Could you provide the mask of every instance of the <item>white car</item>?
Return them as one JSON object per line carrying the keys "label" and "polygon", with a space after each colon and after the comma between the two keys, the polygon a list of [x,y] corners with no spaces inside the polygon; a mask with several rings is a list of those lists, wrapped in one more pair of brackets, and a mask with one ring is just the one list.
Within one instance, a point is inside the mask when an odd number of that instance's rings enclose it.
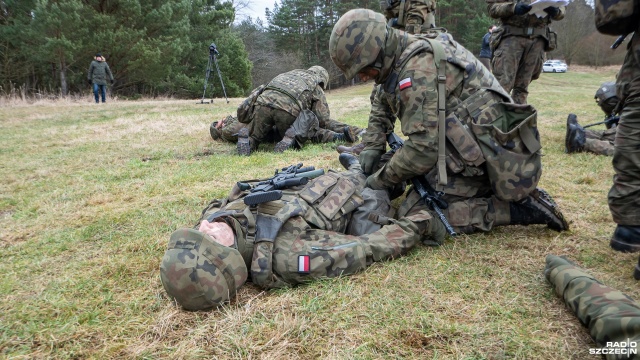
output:
{"label": "white car", "polygon": [[561,72],[566,72],[567,70],[567,65],[563,61],[557,60],[547,60],[543,65],[543,72],[554,72],[552,73]]}

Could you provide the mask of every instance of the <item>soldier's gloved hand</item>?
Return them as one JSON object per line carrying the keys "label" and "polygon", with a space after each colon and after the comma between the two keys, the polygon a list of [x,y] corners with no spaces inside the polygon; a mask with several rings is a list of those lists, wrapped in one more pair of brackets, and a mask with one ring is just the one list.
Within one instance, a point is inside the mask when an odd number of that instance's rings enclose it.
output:
{"label": "soldier's gloved hand", "polygon": [[551,6],[544,9],[543,10],[552,18],[556,17],[560,12],[560,9],[557,7],[553,7]]}
{"label": "soldier's gloved hand", "polygon": [[532,6],[527,4],[521,3],[517,3],[515,6],[514,10],[514,14],[517,15],[523,15],[527,13],[531,10]]}
{"label": "soldier's gloved hand", "polygon": [[384,150],[370,149],[365,149],[359,154],[359,161],[363,171],[365,175],[369,175],[373,173],[377,170],[378,164],[382,155],[384,154]]}
{"label": "soldier's gloved hand", "polygon": [[376,175],[377,173],[367,177],[366,181],[365,186],[374,190],[388,190],[388,189],[379,179]]}

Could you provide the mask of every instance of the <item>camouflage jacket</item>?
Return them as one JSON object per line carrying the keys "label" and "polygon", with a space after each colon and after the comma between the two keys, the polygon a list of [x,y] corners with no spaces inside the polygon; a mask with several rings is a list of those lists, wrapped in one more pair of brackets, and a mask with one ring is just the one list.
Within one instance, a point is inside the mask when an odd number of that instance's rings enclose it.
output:
{"label": "camouflage jacket", "polygon": [[360,237],[343,234],[355,209],[364,203],[360,193],[366,179],[362,172],[353,170],[339,173],[331,172],[312,180],[302,188],[295,190],[284,190],[283,199],[260,204],[254,209],[247,207],[242,200],[246,193],[235,188],[226,200],[213,200],[204,210],[201,220],[224,219],[234,227],[238,249],[244,258],[254,284],[267,289],[296,285],[314,279],[352,274],[365,268],[373,262],[399,256],[407,252],[419,242],[431,217],[426,211],[411,215],[383,227],[378,231]]}
{"label": "camouflage jacket", "polygon": [[384,0],[380,2],[382,11],[392,27],[405,30],[410,33],[418,34],[427,29],[435,27],[435,18],[433,14],[436,8],[436,0]]}
{"label": "camouflage jacket", "polygon": [[268,83],[266,88],[256,100],[256,104],[267,106],[274,108],[283,110],[296,117],[298,116],[301,110],[310,109],[318,118],[321,123],[330,119],[330,114],[329,107],[324,92],[319,84],[317,79],[313,74],[306,70],[293,70],[286,73],[278,75]]}
{"label": "camouflage jacket", "polygon": [[508,1],[498,0],[486,0],[489,14],[492,18],[499,19],[501,25],[506,25],[523,28],[531,27],[534,28],[544,28],[553,20],[560,20],[564,18],[566,8],[563,6],[559,7],[559,12],[555,17],[551,18],[548,15],[541,18],[533,14],[528,13],[523,15],[515,15],[514,12],[515,5],[519,2],[527,4],[531,4],[534,0],[512,0]]}
{"label": "camouflage jacket", "polygon": [[[400,76],[387,78],[386,82],[377,87],[377,93],[373,96],[368,128],[362,139],[368,149],[385,150],[387,133],[393,131],[396,118],[400,119],[402,133],[408,137],[403,146],[376,175],[377,181],[387,187],[421,174],[429,173],[436,165],[438,152],[437,79],[437,70],[431,45],[421,36],[405,35],[402,55],[394,69]],[[449,34],[441,33],[434,39],[443,45],[446,60],[446,113],[452,114],[466,107],[477,95],[489,92],[489,99],[511,102],[510,97],[499,84],[495,77],[469,51],[453,40]],[[474,196],[473,192],[466,192],[464,196]],[[450,148],[446,150],[451,156]]]}
{"label": "camouflage jacket", "polygon": [[113,81],[114,78],[108,65],[105,61],[101,61],[93,60],[88,71],[88,77],[87,75],[88,80],[92,81],[92,83],[100,85],[107,85],[107,75],[109,80]]}

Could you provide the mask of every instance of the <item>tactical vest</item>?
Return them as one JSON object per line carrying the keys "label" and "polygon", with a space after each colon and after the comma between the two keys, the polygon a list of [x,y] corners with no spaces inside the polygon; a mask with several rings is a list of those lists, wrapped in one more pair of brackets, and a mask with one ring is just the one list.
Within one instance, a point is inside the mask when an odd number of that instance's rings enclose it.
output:
{"label": "tactical vest", "polygon": [[[205,219],[211,221],[221,218],[232,221],[238,250],[242,255],[248,268],[253,282],[266,289],[286,286],[282,279],[273,272],[273,252],[275,239],[289,219],[298,216],[302,217],[305,223],[319,229],[344,232],[349,221],[351,213],[364,202],[358,190],[358,186],[338,172],[330,171],[325,174],[312,180],[303,187],[282,190],[283,194],[282,199],[263,203],[251,208],[244,203],[244,198],[249,192],[239,190],[236,185],[228,198],[223,200],[214,200],[203,210],[201,218],[196,227]],[[248,182],[253,185],[257,180]]]}
{"label": "tactical vest", "polygon": [[269,82],[264,91],[270,90],[277,91],[286,95],[292,99],[300,108],[300,111],[310,108],[313,100],[312,97],[312,93],[318,84],[317,77],[311,73],[305,70],[293,70],[277,76]]}
{"label": "tactical vest", "polygon": [[[434,61],[438,69],[438,106],[439,128],[446,128],[445,133],[439,132],[438,183],[440,189],[447,184],[446,171],[465,176],[475,176],[487,173],[493,189],[497,197],[506,201],[517,201],[527,196],[534,189],[541,175],[540,144],[536,125],[537,114],[534,108],[529,105],[521,105],[513,104],[509,96],[484,66],[469,52],[453,40],[449,34],[441,33],[434,37],[418,36],[418,40],[411,42],[399,57],[393,70],[379,91],[383,91],[386,100],[397,115],[399,97],[395,95],[398,88],[399,76],[409,59],[424,51],[434,54]],[[459,94],[447,94],[445,69],[448,63],[464,72],[463,86]]]}

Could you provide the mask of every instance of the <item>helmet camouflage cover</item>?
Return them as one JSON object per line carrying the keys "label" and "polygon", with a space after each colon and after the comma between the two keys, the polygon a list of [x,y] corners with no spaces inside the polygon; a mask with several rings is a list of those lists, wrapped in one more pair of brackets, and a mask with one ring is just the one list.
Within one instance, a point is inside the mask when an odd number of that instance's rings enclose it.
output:
{"label": "helmet camouflage cover", "polygon": [[329,48],[331,59],[341,71],[343,71],[347,79],[351,79],[359,72],[366,67],[374,64],[383,48],[385,44],[387,33],[386,19],[382,14],[364,9],[353,9],[344,14],[334,26],[329,43]]}
{"label": "helmet camouflage cover", "polygon": [[175,300],[183,307],[188,310],[196,311],[218,306],[234,297],[238,288],[243,285],[248,276],[246,265],[240,253],[235,249],[218,244],[209,236],[194,229],[185,228],[177,230],[171,235],[168,248],[161,262],[160,273],[162,283],[168,295]]}
{"label": "helmet camouflage cover", "polygon": [[327,71],[324,67],[315,65],[309,68],[308,71],[314,74],[317,78],[318,82],[322,84],[323,89],[326,89],[328,85],[329,81],[329,75]]}

